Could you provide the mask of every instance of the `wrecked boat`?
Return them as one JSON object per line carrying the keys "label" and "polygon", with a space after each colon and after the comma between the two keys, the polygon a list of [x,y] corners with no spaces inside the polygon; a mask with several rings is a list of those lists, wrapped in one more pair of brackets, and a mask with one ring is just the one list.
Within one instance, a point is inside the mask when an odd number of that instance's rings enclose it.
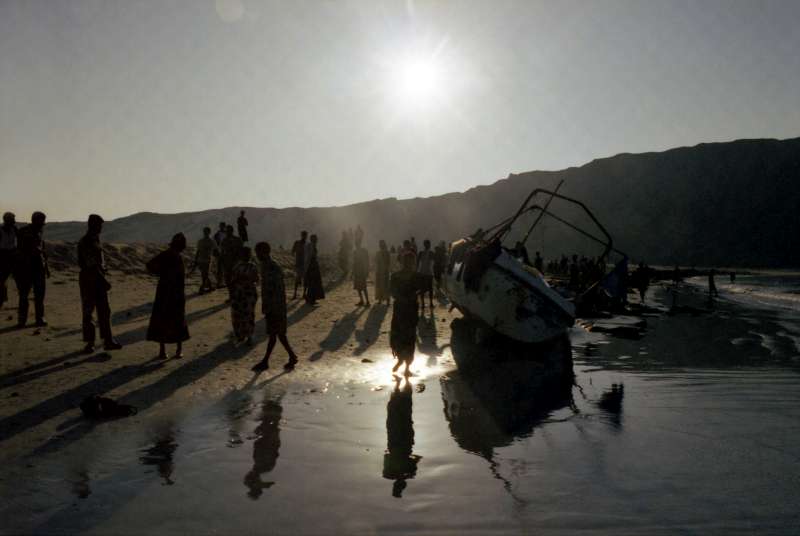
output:
{"label": "wrecked boat", "polygon": [[[511,249],[503,246],[503,241],[523,213],[539,213],[525,236],[526,240],[543,216],[547,215],[605,246],[602,258],[606,258],[612,247],[612,238],[587,207],[581,202],[552,191],[536,188],[525,200],[513,216],[486,230],[480,229],[471,236],[451,243],[449,261],[444,276],[446,294],[452,305],[465,316],[494,332],[520,343],[539,343],[551,340],[565,333],[575,322],[576,310],[575,297],[564,296],[551,287],[540,272],[516,257]],[[549,210],[549,205],[554,197],[580,207],[596,225],[605,238],[600,238],[577,227]],[[538,195],[549,196],[543,206],[534,202]]]}

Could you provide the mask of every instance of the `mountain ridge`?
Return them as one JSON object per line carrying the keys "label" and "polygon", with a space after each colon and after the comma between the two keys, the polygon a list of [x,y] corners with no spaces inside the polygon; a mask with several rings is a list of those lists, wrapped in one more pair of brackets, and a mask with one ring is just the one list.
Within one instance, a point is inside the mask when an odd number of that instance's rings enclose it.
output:
{"label": "mountain ridge", "polygon": [[[192,241],[198,237],[205,224],[215,229],[220,220],[233,224],[241,208],[248,213],[251,240],[265,240],[288,247],[303,228],[320,236],[321,250],[330,251],[336,248],[341,230],[361,224],[366,232],[368,249],[375,250],[379,238],[395,245],[408,236],[416,236],[419,242],[429,236],[433,241],[454,239],[501,220],[514,212],[526,194],[537,187],[553,188],[563,179],[562,193],[584,201],[608,227],[617,246],[636,260],[643,259],[650,263],[783,268],[798,267],[800,220],[796,214],[800,201],[800,188],[794,186],[800,178],[800,137],[783,140],[762,138],[706,143],[643,153],[620,153],[556,171],[547,170],[512,173],[489,184],[434,196],[403,199],[391,197],[332,207],[284,208],[231,207],[167,214],[143,211],[107,222],[103,239],[118,242],[166,242],[173,233],[183,230]],[[600,249],[558,228],[558,224],[545,218],[527,246],[544,252],[545,256],[576,253],[597,254]],[[61,222],[48,224],[47,236],[53,239],[76,240],[84,232],[83,222]],[[568,207],[553,203],[553,208],[581,221],[581,216]]]}

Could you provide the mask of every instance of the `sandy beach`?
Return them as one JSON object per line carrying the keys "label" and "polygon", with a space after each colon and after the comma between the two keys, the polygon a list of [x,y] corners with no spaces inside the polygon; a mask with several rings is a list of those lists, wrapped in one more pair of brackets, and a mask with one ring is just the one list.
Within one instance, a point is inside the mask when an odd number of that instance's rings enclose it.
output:
{"label": "sandy beach", "polygon": [[[155,281],[133,270],[111,272],[113,328],[123,350],[82,355],[76,273],[59,269],[48,282],[47,327],[15,329],[13,308],[4,307],[0,332],[0,436],[2,443],[2,533],[96,533],[100,534],[270,532],[286,534],[353,533],[571,533],[585,531],[624,533],[689,531],[726,534],[746,531],[755,522],[788,535],[796,525],[798,441],[797,330],[786,329],[790,314],[741,306],[723,298],[709,303],[702,285],[683,285],[673,311],[674,291],[661,285],[651,289],[648,309],[633,304],[634,315],[579,320],[564,347],[547,346],[542,352],[568,352],[575,361],[575,385],[545,399],[534,395],[542,387],[523,372],[528,355],[492,365],[493,348],[476,346],[458,333],[463,321],[442,302],[420,322],[417,358],[407,390],[395,391],[387,333],[392,313],[386,306],[358,307],[350,281],[328,280],[328,297],[317,308],[290,300],[289,335],[301,360],[295,372],[284,372],[285,352],[278,346],[270,369],[257,375],[249,370],[265,349],[263,320],[259,313],[254,347],[233,346],[225,289],[198,296],[196,275],[187,283],[187,316],[191,336],[182,359],[155,360],[157,345],[144,341]],[[84,419],[77,406],[85,396],[99,393],[139,408],[136,416],[100,423]],[[412,447],[396,462],[390,445],[399,432]],[[413,421],[398,421],[398,406],[413,410]]]}

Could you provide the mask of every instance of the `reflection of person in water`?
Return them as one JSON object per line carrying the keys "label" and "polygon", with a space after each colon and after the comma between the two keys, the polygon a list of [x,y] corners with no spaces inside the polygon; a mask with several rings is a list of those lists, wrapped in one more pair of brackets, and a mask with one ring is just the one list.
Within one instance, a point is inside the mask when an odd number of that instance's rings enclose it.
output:
{"label": "reflection of person in water", "polygon": [[282,407],[279,400],[265,399],[262,405],[262,410],[259,424],[253,432],[257,437],[253,444],[253,468],[244,476],[244,484],[249,488],[248,495],[251,499],[256,500],[262,495],[264,489],[272,487],[275,483],[274,481],[262,482],[261,475],[270,472],[275,468],[279,454],[280,446],[280,422],[282,415]]}
{"label": "reflection of person in water", "polygon": [[413,455],[414,433],[412,415],[412,390],[409,382],[405,380],[405,385],[401,390],[400,385],[401,380],[398,378],[387,406],[387,450],[384,456],[383,478],[394,480],[392,491],[394,497],[401,498],[403,490],[407,487],[406,481],[415,477],[420,456]]}
{"label": "reflection of person in water", "polygon": [[164,480],[163,485],[173,485],[174,482],[171,477],[174,471],[174,466],[173,455],[178,446],[174,439],[172,430],[168,430],[163,435],[159,437],[151,447],[145,450],[145,454],[140,457],[141,464],[156,466],[158,473]]}

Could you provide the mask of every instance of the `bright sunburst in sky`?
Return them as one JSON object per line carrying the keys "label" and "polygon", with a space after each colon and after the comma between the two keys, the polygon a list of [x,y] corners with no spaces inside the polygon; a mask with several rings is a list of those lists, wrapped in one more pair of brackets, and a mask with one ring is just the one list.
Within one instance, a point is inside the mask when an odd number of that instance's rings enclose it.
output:
{"label": "bright sunburst in sky", "polygon": [[466,189],[527,170],[563,168],[622,152],[644,152],[703,142],[760,137],[788,138],[800,135],[800,2],[731,0],[637,2],[628,0],[586,1],[373,0],[269,2],[265,0],[176,0],[168,2],[129,0],[1,0],[0,11],[0,209],[24,214],[43,209],[53,220],[80,219],[99,209],[109,219],[140,211],[179,212],[240,205],[273,207],[342,205],[378,198],[428,196]]}

